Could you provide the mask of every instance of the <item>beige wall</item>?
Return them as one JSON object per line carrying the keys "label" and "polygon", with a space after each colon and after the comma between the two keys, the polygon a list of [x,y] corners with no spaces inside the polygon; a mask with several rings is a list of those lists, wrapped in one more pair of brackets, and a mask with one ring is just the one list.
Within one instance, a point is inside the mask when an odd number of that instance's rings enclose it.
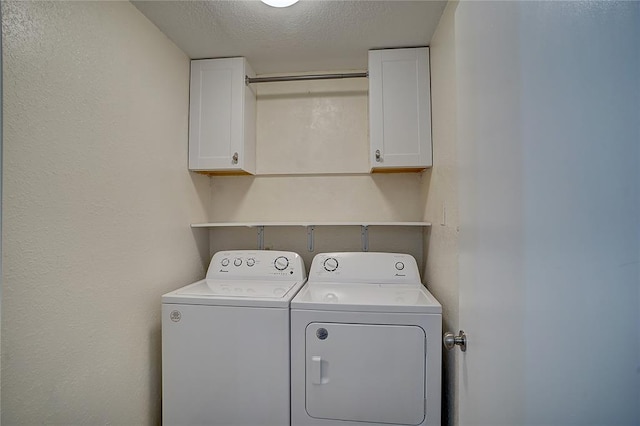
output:
{"label": "beige wall", "polygon": [[[208,177],[187,173],[188,58],[127,2],[49,3],[4,2],[3,13],[5,101],[4,286],[2,313],[2,420],[7,424],[44,423],[158,423],[160,410],[160,340],[159,295],[202,276],[210,251],[257,247],[255,229],[190,230],[187,223],[211,221],[439,221],[437,204],[447,201],[447,227],[433,232],[424,246],[422,227],[371,227],[370,250],[412,253],[422,269],[427,249],[430,256],[447,256],[433,245],[455,222],[455,204],[444,188],[454,184],[441,156],[453,154],[434,140],[435,159],[444,167],[422,174],[368,174],[367,80],[266,84],[258,87],[258,177]],[[308,265],[317,252],[361,249],[360,227],[320,227],[315,230],[315,250],[309,253],[305,228],[268,228],[265,232],[266,248],[300,251]],[[448,266],[441,270],[435,265],[426,267],[426,280],[435,292],[449,277]]]}
{"label": "beige wall", "polygon": [[[422,190],[425,201],[424,220],[432,222],[433,226],[428,230],[428,236],[425,240],[425,263],[424,280],[428,288],[443,305],[443,331],[458,332],[458,191],[456,136],[456,72],[454,22],[457,2],[449,2],[440,20],[430,46],[432,104],[432,129],[434,166],[425,175]],[[455,358],[459,351],[443,351],[443,425],[457,424],[457,407]]]}
{"label": "beige wall", "polygon": [[[368,115],[368,83],[366,79],[257,84],[257,171],[261,176],[228,176],[211,178],[211,200],[209,220],[213,222],[354,221],[422,221],[424,204],[421,198],[422,175],[417,173],[399,174],[369,174]],[[307,251],[307,234],[305,228],[267,228],[265,232],[265,248],[299,251],[308,267],[314,255],[323,251],[361,251],[360,227],[317,227],[315,233],[315,246],[312,252]],[[370,232],[370,250],[412,253],[421,266],[423,258],[423,229],[419,227],[371,227]],[[214,229],[210,233],[211,252],[230,248],[254,250],[257,246],[256,230],[236,229]]]}
{"label": "beige wall", "polygon": [[[368,107],[368,80],[364,78],[351,79],[264,83],[255,85],[257,92],[257,158],[256,170],[259,175],[278,174],[369,173]],[[341,73],[333,69],[330,73]]]}
{"label": "beige wall", "polygon": [[[361,228],[357,226],[323,226],[315,227],[314,234],[314,250],[309,252],[307,244],[307,228],[300,227],[266,227],[264,233],[264,244],[266,249],[293,251],[300,254],[308,271],[313,258],[318,253],[338,251],[361,251]],[[419,268],[422,268],[423,246],[423,233],[422,228],[403,226],[398,227],[382,226],[371,226],[369,230],[369,251],[409,253],[416,258]],[[257,228],[218,228],[210,231],[210,242],[211,254],[222,250],[237,249],[257,249]]]}
{"label": "beige wall", "polygon": [[160,422],[160,295],[203,275],[203,260],[208,254],[206,236],[192,232],[188,223],[206,220],[208,178],[187,173],[188,58],[139,13],[131,4],[124,2],[3,2],[4,118],[4,257],[2,321],[2,424],[144,424]]}

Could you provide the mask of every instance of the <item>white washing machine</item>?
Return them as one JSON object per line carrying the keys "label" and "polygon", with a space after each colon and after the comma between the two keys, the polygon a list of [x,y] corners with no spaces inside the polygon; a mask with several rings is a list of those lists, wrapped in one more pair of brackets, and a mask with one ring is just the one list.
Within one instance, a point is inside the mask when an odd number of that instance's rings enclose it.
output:
{"label": "white washing machine", "polygon": [[415,259],[411,255],[384,253],[328,253],[317,255],[313,260],[307,283],[291,302],[291,405],[293,426],[320,425],[360,426],[366,425],[441,425],[441,305],[422,285]]}
{"label": "white washing machine", "polygon": [[296,253],[279,251],[228,251],[215,253],[211,261],[205,279],[162,296],[162,389],[163,425],[281,426],[290,424],[290,330],[289,303],[306,281],[306,273],[302,259]]}

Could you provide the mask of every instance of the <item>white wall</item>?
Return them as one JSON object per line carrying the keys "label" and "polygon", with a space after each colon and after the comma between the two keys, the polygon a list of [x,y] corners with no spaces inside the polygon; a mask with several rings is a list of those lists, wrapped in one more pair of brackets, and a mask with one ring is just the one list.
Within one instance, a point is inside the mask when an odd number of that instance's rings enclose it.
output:
{"label": "white wall", "polygon": [[[433,167],[424,174],[422,193],[425,199],[424,220],[432,223],[425,241],[424,260],[425,264],[424,280],[429,290],[433,293],[443,306],[443,330],[457,333],[459,328],[458,313],[458,196],[456,137],[456,77],[454,18],[457,2],[450,2],[444,11],[430,45],[432,114]],[[457,371],[455,363],[459,351],[443,351],[443,424],[455,424],[457,420],[457,404],[456,383]]]}
{"label": "white wall", "polygon": [[206,220],[208,178],[187,173],[187,146],[189,59],[127,2],[3,2],[4,118],[4,194],[2,336],[2,423],[7,424],[158,424],[160,413],[160,295],[202,276],[208,252],[206,233],[192,232],[188,223]]}
{"label": "white wall", "polygon": [[459,423],[465,425],[515,425],[523,423],[524,388],[524,337],[522,333],[524,302],[524,289],[522,276],[523,214],[521,197],[522,177],[522,148],[519,142],[520,128],[519,94],[521,82],[520,77],[517,2],[460,2],[456,8],[454,28],[455,34],[457,154],[459,209],[459,325],[468,335],[469,347],[466,353],[458,355],[457,371],[458,375]]}

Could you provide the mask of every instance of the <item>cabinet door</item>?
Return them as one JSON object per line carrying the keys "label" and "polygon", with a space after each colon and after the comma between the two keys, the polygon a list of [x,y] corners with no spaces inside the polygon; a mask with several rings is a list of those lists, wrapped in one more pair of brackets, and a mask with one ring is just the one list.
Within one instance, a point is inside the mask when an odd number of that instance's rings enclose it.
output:
{"label": "cabinet door", "polygon": [[194,60],[191,64],[189,147],[189,166],[190,170],[241,172],[253,173],[254,166],[247,159],[247,153],[251,161],[255,147],[255,139],[251,140],[253,134],[245,135],[247,126],[255,126],[255,118],[245,112],[251,110],[255,117],[255,108],[247,104],[247,98],[255,98],[250,89],[245,86],[246,64],[244,58],[230,58],[226,59]]}
{"label": "cabinet door", "polygon": [[429,70],[429,48],[413,48],[409,49],[369,50],[369,97],[370,143],[370,163],[373,171],[383,171],[387,169],[409,170],[414,169],[423,169],[432,165]]}
{"label": "cabinet door", "polygon": [[306,366],[306,409],[309,416],[320,419],[361,422],[372,424],[386,423],[400,425],[418,425],[425,419],[425,371],[426,367],[425,334],[422,328],[415,326],[361,324],[317,323],[307,325],[305,338]]}

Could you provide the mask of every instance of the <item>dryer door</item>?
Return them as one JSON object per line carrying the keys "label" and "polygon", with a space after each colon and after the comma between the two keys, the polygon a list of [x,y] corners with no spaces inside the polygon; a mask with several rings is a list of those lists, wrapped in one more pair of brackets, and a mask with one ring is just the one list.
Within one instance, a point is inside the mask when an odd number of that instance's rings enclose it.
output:
{"label": "dryer door", "polygon": [[423,329],[417,326],[363,324],[317,323],[308,324],[306,331],[306,409],[311,418],[408,425],[418,425],[425,419],[425,370],[426,364],[425,341],[426,337]]}

